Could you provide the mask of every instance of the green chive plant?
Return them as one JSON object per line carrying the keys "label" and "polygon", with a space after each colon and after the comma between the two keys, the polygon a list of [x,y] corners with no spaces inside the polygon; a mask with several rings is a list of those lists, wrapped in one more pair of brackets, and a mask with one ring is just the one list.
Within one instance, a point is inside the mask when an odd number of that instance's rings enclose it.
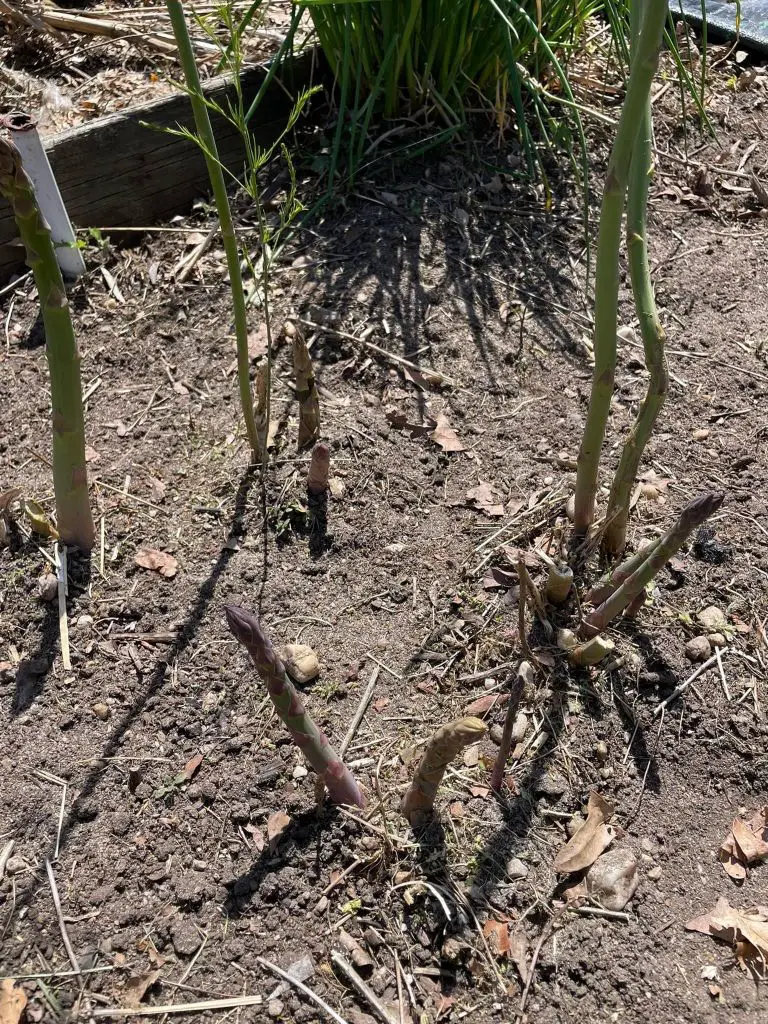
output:
{"label": "green chive plant", "polygon": [[0,192],[10,203],[36,284],[40,300],[46,340],[46,352],[50,374],[53,439],[53,478],[58,532],[62,542],[89,551],[93,548],[95,533],[89,502],[85,449],[83,404],[79,356],[67,296],[49,228],[38,207],[33,186],[23,167],[20,155],[14,145],[0,135]]}

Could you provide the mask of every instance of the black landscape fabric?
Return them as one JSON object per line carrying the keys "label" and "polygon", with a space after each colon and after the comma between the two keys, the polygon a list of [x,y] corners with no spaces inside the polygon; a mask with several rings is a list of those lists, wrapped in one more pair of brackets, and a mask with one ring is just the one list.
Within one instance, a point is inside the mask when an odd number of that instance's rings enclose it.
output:
{"label": "black landscape fabric", "polygon": [[[768,55],[768,0],[741,0],[740,4],[718,0],[705,0],[704,5],[708,30],[719,35],[736,38],[737,12],[740,19],[740,28],[739,39],[745,48],[752,48]],[[688,20],[700,26],[702,19],[702,3],[698,0],[671,0],[669,6],[673,17],[682,13]]]}

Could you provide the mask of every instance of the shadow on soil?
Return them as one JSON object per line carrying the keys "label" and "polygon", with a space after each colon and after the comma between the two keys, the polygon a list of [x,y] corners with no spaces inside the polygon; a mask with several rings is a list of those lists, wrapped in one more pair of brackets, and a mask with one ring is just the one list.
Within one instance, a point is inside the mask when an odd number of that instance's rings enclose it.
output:
{"label": "shadow on soil", "polygon": [[[585,321],[573,283],[569,256],[579,248],[583,227],[576,187],[574,210],[545,215],[540,192],[522,181],[503,153],[491,145],[467,145],[464,155],[454,149],[440,158],[415,160],[358,187],[332,215],[309,221],[305,236],[313,258],[303,267],[305,301],[300,313],[318,323],[343,325],[343,312],[351,300],[367,309],[371,323],[384,319],[387,338],[379,344],[420,367],[433,366],[437,355],[451,359],[457,325],[467,330],[480,357],[482,384],[497,392],[506,390],[497,373],[500,363],[514,364],[519,359],[529,317],[535,315],[537,342],[572,354]],[[377,355],[321,332],[312,352],[317,362],[337,362],[356,351],[359,363]],[[440,318],[439,308],[455,311],[455,317]],[[425,412],[425,395],[419,392],[420,411]]]}
{"label": "shadow on soil", "polygon": [[[167,652],[144,682],[143,689],[139,692],[130,708],[117,720],[108,740],[96,762],[96,767],[86,775],[77,797],[65,819],[60,833],[59,848],[64,849],[71,833],[80,820],[88,820],[88,803],[97,787],[103,768],[102,759],[110,758],[119,751],[122,737],[143,711],[146,705],[165,685],[168,667],[192,642],[208,610],[219,582],[237,548],[224,544],[210,574],[199,590],[197,598],[173,643],[169,645]],[[235,505],[228,536],[240,536],[244,531],[244,517],[249,491],[256,476],[246,471],[239,484],[235,499]],[[17,902],[17,910],[31,899],[37,886],[33,884]],[[46,619],[40,647],[45,647],[45,629],[50,627]],[[48,857],[54,859],[53,845]],[[55,619],[55,630],[58,637],[58,625]]]}

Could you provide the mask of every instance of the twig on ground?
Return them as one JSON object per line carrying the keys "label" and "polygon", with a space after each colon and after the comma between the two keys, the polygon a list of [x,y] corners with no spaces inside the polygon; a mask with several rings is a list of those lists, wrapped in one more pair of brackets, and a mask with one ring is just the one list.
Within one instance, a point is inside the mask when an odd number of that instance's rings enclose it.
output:
{"label": "twig on ground", "polygon": [[62,941],[73,969],[79,977],[81,973],[79,963],[75,954],[69,938],[63,916],[59,894],[52,866],[50,861],[46,860],[45,864],[52,895],[55,910],[59,925]]}
{"label": "twig on ground", "polygon": [[[200,1013],[213,1010],[218,1010],[263,1004],[263,995],[243,995],[235,997],[230,997],[179,1004],[172,1004],[132,1007],[108,1007],[90,1010],[90,1016],[97,1018],[139,1016],[154,1016],[177,1013]],[[341,1017],[334,1018],[341,1024],[347,1024]],[[256,959],[272,968],[272,965],[260,958]],[[294,984],[300,984],[286,974],[285,976]],[[280,973],[279,968],[273,968]]]}
{"label": "twig on ground", "polygon": [[567,908],[570,912],[588,916],[600,917],[615,920],[619,920],[629,924],[631,917],[628,913],[621,911],[614,911],[599,907],[585,905],[583,906],[568,906]]}
{"label": "twig on ground", "polygon": [[339,750],[339,757],[343,759],[349,747],[355,736],[365,714],[371,699],[381,670],[379,666],[377,665],[365,690],[358,706],[357,710]]}
{"label": "twig on ground", "polygon": [[383,1003],[352,966],[339,952],[334,950],[331,954],[331,960],[368,1004],[384,1024],[397,1024],[390,1015]]}
{"label": "twig on ground", "polygon": [[327,1013],[338,1024],[348,1024],[345,1020],[306,985],[281,968],[260,956],[255,959],[261,964],[301,991],[317,1005]]}
{"label": "twig on ground", "polygon": [[205,237],[193,248],[191,252],[181,257],[173,269],[172,274],[177,283],[183,283],[187,280],[202,256],[210,246],[220,229],[218,221],[211,227]]}
{"label": "twig on ground", "polygon": [[708,669],[718,661],[718,655],[715,654],[702,664],[681,684],[673,690],[671,694],[657,705],[653,713],[654,717],[661,713],[683,693],[690,687],[693,682],[697,679]]}
{"label": "twig on ground", "polygon": [[729,689],[722,662],[721,649],[717,646],[715,646],[715,656],[717,660],[717,664],[725,697],[729,702],[731,699],[731,695]]}
{"label": "twig on ground", "polygon": [[66,805],[66,801],[68,789],[68,785],[65,780],[50,773],[44,770],[40,769],[35,771],[36,775],[44,780],[62,787],[62,791],[57,830],[57,835],[53,859],[54,863],[58,860],[60,847],[60,843],[63,826],[63,822]]}
{"label": "twig on ground", "polygon": [[521,998],[521,1002],[515,1017],[515,1021],[522,1020],[529,993],[534,976],[536,967],[540,953],[545,941],[549,938],[553,930],[551,919],[545,926],[534,950],[530,964],[528,968],[526,983]]}

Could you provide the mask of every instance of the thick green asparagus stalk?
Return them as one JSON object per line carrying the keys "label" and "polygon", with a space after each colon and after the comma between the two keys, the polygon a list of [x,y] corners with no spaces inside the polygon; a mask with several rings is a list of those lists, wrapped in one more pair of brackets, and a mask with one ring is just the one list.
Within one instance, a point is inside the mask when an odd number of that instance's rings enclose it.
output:
{"label": "thick green asparagus stalk", "polygon": [[465,717],[442,726],[431,737],[415,773],[413,780],[401,803],[401,810],[413,825],[421,823],[432,811],[438,787],[448,765],[464,747],[479,740],[485,734],[486,726],[479,718]]}
{"label": "thick green asparagus stalk", "polygon": [[624,205],[631,158],[641,119],[646,106],[656,68],[667,9],[666,0],[645,0],[645,13],[606,177],[602,203],[596,261],[594,349],[595,361],[591,397],[579,453],[575,497],[574,528],[576,534],[583,536],[593,520],[600,457],[613,391],[616,361],[616,343],[619,273],[618,263]]}
{"label": "thick green asparagus stalk", "polygon": [[[632,488],[646,445],[666,398],[668,379],[664,349],[666,337],[658,316],[649,266],[647,239],[647,204],[650,181],[653,173],[651,96],[646,101],[632,157],[629,176],[626,232],[630,274],[636,310],[639,321],[649,379],[647,391],[624,447],[612,484],[608,503],[607,524],[602,543],[604,554],[610,558],[620,555],[626,544],[626,532]],[[633,20],[640,18],[635,12],[638,5],[632,4]],[[637,40],[633,32],[633,44]]]}
{"label": "thick green asparagus stalk", "polygon": [[237,370],[241,405],[248,438],[255,462],[259,460],[261,455],[251,396],[247,331],[247,316],[238,245],[221,165],[207,107],[202,96],[200,79],[181,2],[177,0],[167,0],[167,6],[192,107],[197,131],[203,150],[219,219],[229,274],[235,325],[237,356]]}
{"label": "thick green asparagus stalk", "polygon": [[10,203],[26,252],[28,265],[32,269],[40,300],[46,339],[46,352],[50,373],[53,437],[53,475],[58,531],[63,542],[90,551],[93,546],[95,533],[89,504],[85,449],[83,407],[79,357],[67,297],[49,229],[38,208],[32,183],[23,169],[18,149],[0,136],[0,192]]}
{"label": "thick green asparagus stalk", "polygon": [[582,639],[594,637],[608,626],[627,607],[679,549],[693,530],[697,528],[720,507],[724,499],[723,493],[709,492],[695,499],[684,508],[674,526],[653,546],[645,559],[619,587],[583,621],[580,631]]}
{"label": "thick green asparagus stalk", "polygon": [[294,741],[328,789],[331,798],[334,802],[362,807],[366,802],[353,776],[335,752],[324,733],[315,724],[305,709],[300,696],[287,675],[283,664],[272,647],[255,614],[235,605],[227,605],[224,610],[230,630],[249,652],[258,672],[265,684],[272,702]]}

